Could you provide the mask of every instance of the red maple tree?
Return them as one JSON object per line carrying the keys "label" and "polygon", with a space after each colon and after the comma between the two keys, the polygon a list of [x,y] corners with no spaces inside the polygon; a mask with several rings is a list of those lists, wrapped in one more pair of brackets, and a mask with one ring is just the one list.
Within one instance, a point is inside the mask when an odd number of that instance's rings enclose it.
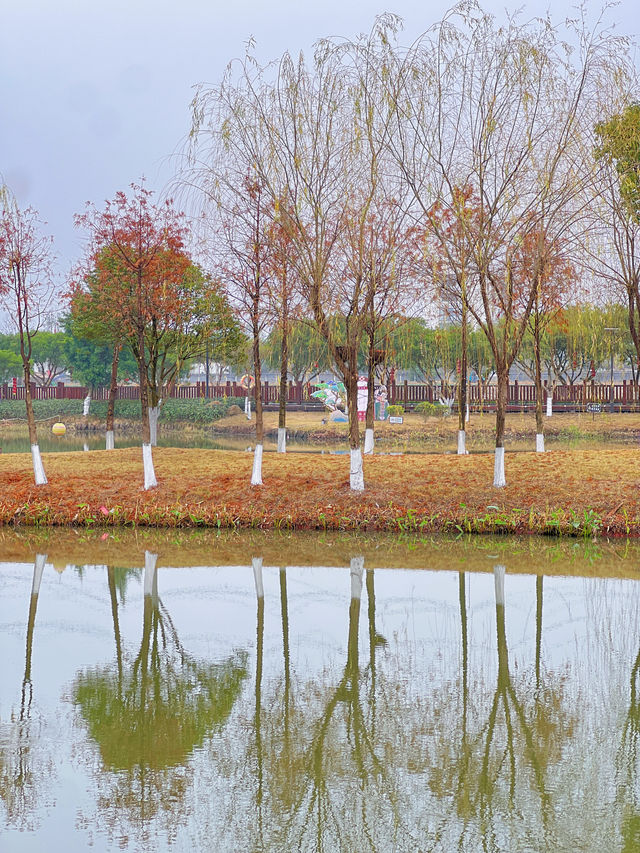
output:
{"label": "red maple tree", "polygon": [[[150,325],[167,325],[181,312],[182,292],[181,285],[190,262],[185,250],[188,231],[183,215],[175,210],[171,199],[156,205],[151,200],[152,192],[141,185],[132,184],[131,197],[119,191],[112,201],[107,201],[102,211],[89,203],[84,214],[76,216],[76,224],[91,233],[85,264],[91,275],[92,291],[107,322],[122,329],[131,346],[138,365],[142,422],[142,446],[150,446],[149,395],[147,352],[145,333]],[[145,489],[156,484],[152,466],[145,472]]]}

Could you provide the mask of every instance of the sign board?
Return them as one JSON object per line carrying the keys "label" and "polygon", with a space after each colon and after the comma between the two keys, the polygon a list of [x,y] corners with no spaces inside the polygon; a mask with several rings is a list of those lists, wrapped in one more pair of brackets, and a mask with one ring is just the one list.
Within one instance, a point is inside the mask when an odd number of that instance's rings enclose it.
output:
{"label": "sign board", "polygon": [[394,424],[402,424],[403,422],[403,417],[401,416],[390,416],[388,420],[389,420],[389,423]]}
{"label": "sign board", "polygon": [[587,406],[587,412],[594,413],[601,413],[602,411],[602,404],[598,403],[588,403]]}

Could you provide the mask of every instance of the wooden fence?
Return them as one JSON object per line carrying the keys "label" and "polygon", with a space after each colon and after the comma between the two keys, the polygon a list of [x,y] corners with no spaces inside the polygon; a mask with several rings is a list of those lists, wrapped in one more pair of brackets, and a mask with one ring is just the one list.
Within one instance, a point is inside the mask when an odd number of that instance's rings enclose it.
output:
{"label": "wooden fence", "polygon": [[[604,409],[613,402],[615,411],[640,411],[640,385],[625,381],[614,385],[591,382],[568,386],[557,386],[553,393],[553,411],[582,411],[591,403],[600,403]],[[402,405],[408,412],[421,402],[438,402],[439,398],[455,397],[455,389],[443,384],[422,384],[406,382],[399,383],[391,382],[388,386],[388,403]],[[245,397],[247,392],[239,383],[231,382],[216,385],[201,383],[177,386],[168,395],[174,398],[183,399]],[[51,387],[31,386],[33,400],[54,399],[84,399],[88,392],[88,388],[59,384]],[[508,411],[527,411],[535,408],[535,386],[515,381],[509,385]],[[468,385],[469,403],[472,410],[492,411],[496,406],[497,385]],[[298,407],[322,408],[322,404],[311,396],[313,385],[289,382],[287,404]],[[261,395],[264,405],[268,407],[278,406],[279,384],[264,382]],[[24,400],[24,387],[17,387],[15,393],[11,384],[0,385],[0,400]],[[135,385],[118,386],[117,399],[139,400],[139,387]],[[99,387],[92,390],[92,400],[103,401],[108,399],[109,387]]]}

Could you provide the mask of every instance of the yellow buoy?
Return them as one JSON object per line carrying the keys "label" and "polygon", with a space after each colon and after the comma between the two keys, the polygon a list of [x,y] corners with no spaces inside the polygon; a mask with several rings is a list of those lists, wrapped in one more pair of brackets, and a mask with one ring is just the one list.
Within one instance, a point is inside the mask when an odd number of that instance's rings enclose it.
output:
{"label": "yellow buoy", "polygon": [[52,427],[52,433],[57,436],[63,436],[66,432],[66,427],[63,423],[57,422]]}

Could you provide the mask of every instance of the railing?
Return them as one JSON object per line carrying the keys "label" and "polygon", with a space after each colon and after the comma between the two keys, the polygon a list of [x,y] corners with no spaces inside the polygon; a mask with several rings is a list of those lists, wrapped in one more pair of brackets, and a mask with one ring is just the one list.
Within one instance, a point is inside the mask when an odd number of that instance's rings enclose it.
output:
{"label": "railing", "polygon": [[[567,386],[556,386],[553,392],[553,411],[584,411],[589,403],[599,403],[604,407],[610,405],[612,393],[615,411],[640,411],[640,386],[629,381],[612,385],[590,382]],[[440,399],[455,397],[455,388],[444,383],[411,383],[407,381],[399,383],[391,382],[387,387],[389,404],[401,404],[407,411],[424,401],[434,403]],[[205,382],[165,389],[163,396],[182,399],[245,397],[248,391],[238,383],[229,381],[221,384],[210,384],[207,390]],[[88,393],[88,388],[61,384],[50,387],[37,386],[31,384],[31,395],[33,400],[60,399],[84,399]],[[536,395],[535,386],[515,381],[508,386],[508,411],[526,411],[535,408]],[[469,404],[472,410],[493,411],[496,407],[497,385],[472,383],[468,386]],[[322,408],[322,404],[311,396],[314,386],[309,383],[297,383],[289,382],[286,401],[289,405]],[[263,404],[269,407],[279,405],[279,384],[263,382],[261,395]],[[26,390],[21,385],[15,389],[7,383],[0,385],[0,400],[24,400]],[[135,385],[122,385],[117,388],[117,400],[139,400],[139,387]],[[107,401],[109,394],[109,387],[98,387],[91,391],[92,401]]]}

